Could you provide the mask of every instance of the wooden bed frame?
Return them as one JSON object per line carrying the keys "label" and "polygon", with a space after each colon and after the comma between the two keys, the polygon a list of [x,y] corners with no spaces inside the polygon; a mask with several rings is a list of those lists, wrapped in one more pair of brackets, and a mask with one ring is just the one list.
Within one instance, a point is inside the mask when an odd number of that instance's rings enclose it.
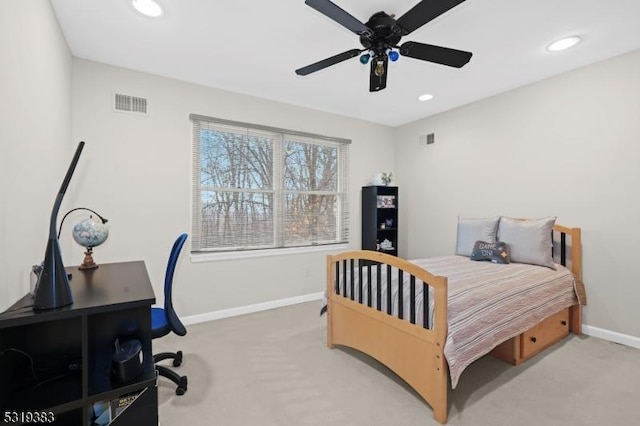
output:
{"label": "wooden bed frame", "polygon": [[[444,347],[447,336],[447,278],[435,275],[405,260],[379,252],[371,251],[349,251],[327,257],[327,346],[332,349],[337,345],[349,346],[371,356],[389,368],[412,387],[433,408],[433,418],[440,423],[447,423],[448,369],[444,354]],[[354,265],[366,265],[390,265],[433,288],[434,316],[434,326],[416,324],[370,307],[364,302],[340,295],[338,286],[341,265],[346,287],[350,275],[353,287],[355,269]],[[492,354],[513,364],[517,364],[535,355],[563,338],[570,332],[581,334],[581,305],[576,305],[549,317],[526,332],[506,341],[495,349]],[[567,244],[566,236],[570,236],[570,269],[578,280],[582,280],[581,269],[581,229],[554,225],[554,235],[560,234],[560,253],[554,253],[554,259],[559,258],[559,263],[566,265]]]}

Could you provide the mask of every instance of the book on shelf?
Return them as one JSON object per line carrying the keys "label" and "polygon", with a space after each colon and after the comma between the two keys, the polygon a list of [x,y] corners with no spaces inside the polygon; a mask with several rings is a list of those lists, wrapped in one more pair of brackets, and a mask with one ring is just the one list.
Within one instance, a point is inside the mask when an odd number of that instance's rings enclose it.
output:
{"label": "book on shelf", "polygon": [[378,195],[377,198],[377,208],[395,208],[395,196],[391,195]]}
{"label": "book on shelf", "polygon": [[96,402],[93,406],[94,419],[92,425],[100,426],[107,425],[114,420],[136,400],[146,389],[121,396],[108,400]]}

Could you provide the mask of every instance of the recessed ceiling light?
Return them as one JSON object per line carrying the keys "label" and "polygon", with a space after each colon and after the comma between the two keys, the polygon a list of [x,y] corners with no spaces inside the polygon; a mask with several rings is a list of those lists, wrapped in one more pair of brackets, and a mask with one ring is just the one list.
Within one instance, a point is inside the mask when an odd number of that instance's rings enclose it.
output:
{"label": "recessed ceiling light", "polygon": [[132,3],[135,9],[142,14],[151,17],[159,17],[164,14],[162,7],[158,3],[153,0],[132,0]]}
{"label": "recessed ceiling light", "polygon": [[422,95],[421,95],[417,98],[421,101],[427,101],[433,99],[434,96],[430,94],[424,94]]}
{"label": "recessed ceiling light", "polygon": [[547,48],[548,51],[559,51],[567,49],[573,47],[581,41],[580,37],[574,36],[570,36],[572,37],[567,37],[554,42],[550,44]]}

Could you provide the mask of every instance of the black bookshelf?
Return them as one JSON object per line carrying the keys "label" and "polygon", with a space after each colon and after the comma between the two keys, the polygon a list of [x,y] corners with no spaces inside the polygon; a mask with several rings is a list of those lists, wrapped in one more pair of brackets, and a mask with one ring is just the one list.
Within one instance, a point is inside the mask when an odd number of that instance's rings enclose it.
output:
{"label": "black bookshelf", "polygon": [[[6,411],[20,413],[51,413],[56,425],[93,425],[95,403],[116,400],[125,395],[140,395],[110,424],[117,425],[158,425],[156,375],[151,346],[151,308],[155,298],[145,265],[140,261],[108,264],[101,264],[97,269],[83,270],[67,268],[74,303],[66,307],[45,311],[32,311],[33,297],[28,294],[0,315],[0,415]],[[143,364],[142,373],[130,382],[121,384],[112,378],[111,358],[116,338],[122,339],[135,338],[142,342]],[[34,421],[6,422],[0,417],[0,424],[28,424]]]}
{"label": "black bookshelf", "polygon": [[361,248],[364,250],[373,250],[396,256],[398,255],[398,187],[386,186],[366,186],[362,188],[362,219]]}

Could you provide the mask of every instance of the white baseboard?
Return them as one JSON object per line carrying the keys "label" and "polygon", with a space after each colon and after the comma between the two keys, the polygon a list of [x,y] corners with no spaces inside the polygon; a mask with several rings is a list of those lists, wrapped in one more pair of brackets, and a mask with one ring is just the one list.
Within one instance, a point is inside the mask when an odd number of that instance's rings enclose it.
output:
{"label": "white baseboard", "polygon": [[[324,294],[323,292],[320,292],[267,302],[228,309],[201,314],[189,316],[181,318],[182,322],[187,325],[195,324],[220,319],[253,313],[272,309],[301,303],[318,300],[321,300]],[[317,308],[320,309],[320,304]]]}
{"label": "white baseboard", "polygon": [[[190,325],[210,321],[253,313],[296,304],[323,299],[324,292],[319,292],[310,294],[272,301],[206,313],[180,318],[185,325]],[[582,329],[584,334],[613,342],[640,349],[640,338],[596,327],[583,324]]]}
{"label": "white baseboard", "polygon": [[640,348],[640,338],[596,327],[583,324],[582,329],[583,333],[588,335],[606,340],[613,342],[636,348]]}

